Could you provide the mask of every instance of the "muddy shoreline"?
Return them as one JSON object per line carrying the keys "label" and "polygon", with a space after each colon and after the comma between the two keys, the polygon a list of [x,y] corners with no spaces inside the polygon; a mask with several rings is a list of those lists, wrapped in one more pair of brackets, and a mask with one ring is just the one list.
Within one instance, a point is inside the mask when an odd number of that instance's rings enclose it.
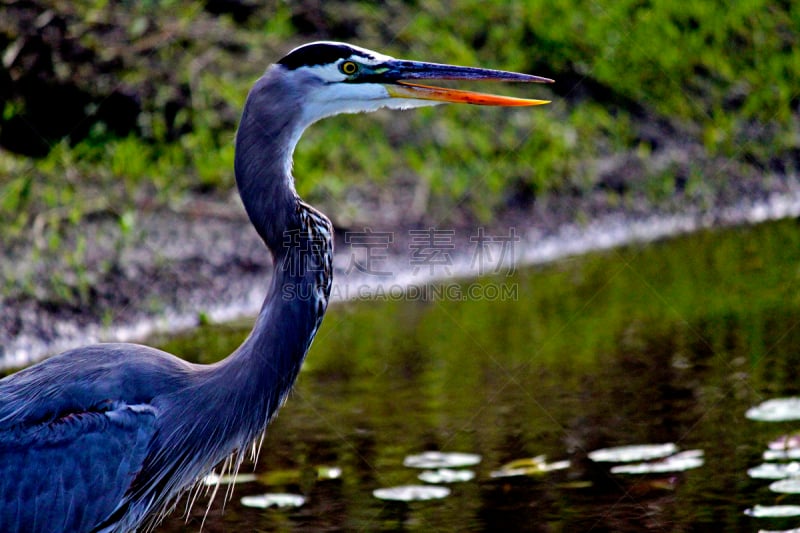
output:
{"label": "muddy shoreline", "polygon": [[[224,322],[256,314],[268,287],[272,267],[269,254],[251,227],[237,201],[222,204],[189,201],[181,211],[154,211],[139,215],[136,235],[121,246],[116,222],[102,219],[88,221],[81,229],[90,244],[86,269],[89,276],[102,270],[103,274],[92,280],[91,291],[85,304],[66,305],[30,296],[0,300],[0,368],[20,367],[59,351],[95,342],[122,341],[139,342],[156,333],[185,331],[203,322]],[[510,209],[487,226],[469,222],[456,224],[377,222],[368,227],[374,233],[367,238],[363,227],[337,228],[333,301],[374,297],[400,297],[404,287],[419,286],[449,278],[466,278],[482,274],[507,273],[524,265],[541,264],[568,256],[635,243],[652,241],[703,229],[755,223],[789,217],[800,217],[800,186],[795,179],[764,179],[773,186],[754,195],[706,209],[691,206],[669,212],[648,212],[647,207],[614,209],[601,200],[582,197],[579,210],[574,199],[562,198],[526,209]],[[13,250],[4,259],[25,270],[25,250]],[[430,246],[431,232],[436,233],[438,245]],[[436,255],[439,259],[425,262],[424,256]],[[102,269],[112,259],[117,267]],[[485,255],[478,257],[478,245]],[[480,242],[479,231],[487,238]]]}

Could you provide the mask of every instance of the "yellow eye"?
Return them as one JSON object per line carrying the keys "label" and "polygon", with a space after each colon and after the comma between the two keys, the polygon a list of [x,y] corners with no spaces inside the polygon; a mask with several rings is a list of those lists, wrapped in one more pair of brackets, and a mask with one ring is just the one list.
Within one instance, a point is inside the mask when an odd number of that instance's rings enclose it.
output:
{"label": "yellow eye", "polygon": [[341,64],[340,69],[344,74],[348,75],[352,75],[356,73],[358,69],[357,64],[351,61],[347,61]]}

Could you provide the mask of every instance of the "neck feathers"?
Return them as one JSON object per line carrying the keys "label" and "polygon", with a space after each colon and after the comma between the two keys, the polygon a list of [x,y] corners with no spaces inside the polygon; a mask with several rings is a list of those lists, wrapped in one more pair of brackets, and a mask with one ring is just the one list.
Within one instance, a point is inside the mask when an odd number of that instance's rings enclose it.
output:
{"label": "neck feathers", "polygon": [[263,425],[253,429],[253,437],[258,435],[281,404],[294,383],[306,354],[317,332],[326,311],[330,295],[332,279],[333,229],[329,220],[321,213],[298,199],[295,205],[295,213],[283,234],[284,238],[281,248],[273,251],[275,264],[272,285],[250,335],[231,358],[226,361],[231,372],[246,374],[233,379],[238,383],[246,383],[262,388],[251,397],[263,397]]}
{"label": "neck feathers", "polygon": [[291,97],[292,92],[272,67],[259,79],[249,93],[236,137],[236,148],[234,164],[236,183],[249,218],[257,231],[274,255],[282,245],[284,232],[292,217],[298,200],[291,171],[293,153],[303,129],[302,118],[302,102]]}
{"label": "neck feathers", "polygon": [[252,332],[240,348],[224,364],[228,372],[248,374],[235,382],[262,388],[258,392],[263,399],[263,426],[251,428],[257,436],[280,405],[297,377],[301,365],[326,311],[331,288],[332,268],[333,228],[329,220],[321,213],[302,201],[296,194],[290,170],[294,148],[304,127],[301,102],[294,99],[273,66],[255,85],[248,96],[236,140],[235,168],[237,185],[249,218],[273,255],[274,269],[272,284]]}

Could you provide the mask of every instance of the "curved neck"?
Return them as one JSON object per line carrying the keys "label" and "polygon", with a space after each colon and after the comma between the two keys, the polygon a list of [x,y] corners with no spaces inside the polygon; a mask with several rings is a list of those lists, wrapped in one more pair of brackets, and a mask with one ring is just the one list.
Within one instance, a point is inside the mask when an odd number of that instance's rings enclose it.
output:
{"label": "curved neck", "polygon": [[332,228],[325,217],[303,203],[298,201],[300,226],[286,230],[285,252],[274,254],[275,262],[272,284],[250,335],[225,363],[228,367],[230,383],[246,383],[250,393],[238,397],[250,398],[242,408],[252,409],[263,408],[262,414],[254,421],[257,425],[250,430],[257,436],[282,402],[294,383],[306,354],[322,321],[329,299],[332,276]]}
{"label": "curved neck", "polygon": [[[274,264],[272,284],[250,335],[236,351],[221,364],[223,378],[230,383],[244,383],[253,388],[238,397],[258,403],[264,407],[263,418],[250,431],[260,433],[293,384],[327,307],[332,276],[333,229],[330,220],[297,197],[290,171],[292,154],[303,127],[300,121],[301,106],[284,91],[280,100],[267,96],[282,90],[280,77],[272,77],[269,70],[252,88],[247,100],[236,139],[235,169],[237,186],[251,222],[272,253]],[[257,407],[251,403],[243,408],[252,409]]]}
{"label": "curved neck", "polygon": [[[283,243],[283,234],[295,209],[297,198],[291,173],[292,155],[304,127],[301,123],[302,102],[292,97],[288,87],[282,87],[283,81],[271,68],[255,84],[248,95],[236,137],[234,167],[237,186],[246,211],[254,227],[275,257]],[[275,98],[274,94],[280,94],[281,98]]]}

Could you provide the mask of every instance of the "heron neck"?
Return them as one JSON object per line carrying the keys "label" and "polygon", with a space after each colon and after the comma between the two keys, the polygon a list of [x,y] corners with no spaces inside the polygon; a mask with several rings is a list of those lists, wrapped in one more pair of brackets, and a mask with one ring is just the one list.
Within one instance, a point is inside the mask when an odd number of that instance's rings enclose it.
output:
{"label": "heron neck", "polygon": [[247,398],[256,404],[239,406],[244,409],[263,409],[256,426],[246,429],[250,437],[255,438],[281,403],[293,384],[327,307],[332,277],[333,226],[324,215],[302,201],[296,194],[290,172],[292,152],[302,129],[299,125],[299,104],[291,102],[291,96],[274,97],[282,88],[268,85],[282,82],[279,77],[272,81],[269,70],[256,84],[249,94],[237,135],[235,163],[236,180],[243,203],[253,225],[272,253],[274,266],[272,284],[250,335],[236,351],[222,363],[219,375],[226,383],[242,383],[251,390],[236,398]]}
{"label": "heron neck", "polygon": [[222,363],[224,380],[229,383],[240,383],[252,388],[246,396],[252,404],[240,406],[246,409],[262,409],[262,416],[254,418],[264,425],[249,428],[253,438],[259,434],[282,402],[295,381],[303,361],[325,313],[330,293],[332,276],[332,227],[326,217],[298,199],[296,214],[286,231],[285,246],[276,254],[272,284],[251,333],[234,354]]}
{"label": "heron neck", "polygon": [[246,211],[253,225],[274,256],[283,244],[284,231],[295,208],[297,198],[291,173],[292,155],[303,128],[301,121],[301,102],[295,99],[289,87],[283,87],[284,80],[270,68],[255,84],[248,95],[236,137],[234,168],[237,186]]}

